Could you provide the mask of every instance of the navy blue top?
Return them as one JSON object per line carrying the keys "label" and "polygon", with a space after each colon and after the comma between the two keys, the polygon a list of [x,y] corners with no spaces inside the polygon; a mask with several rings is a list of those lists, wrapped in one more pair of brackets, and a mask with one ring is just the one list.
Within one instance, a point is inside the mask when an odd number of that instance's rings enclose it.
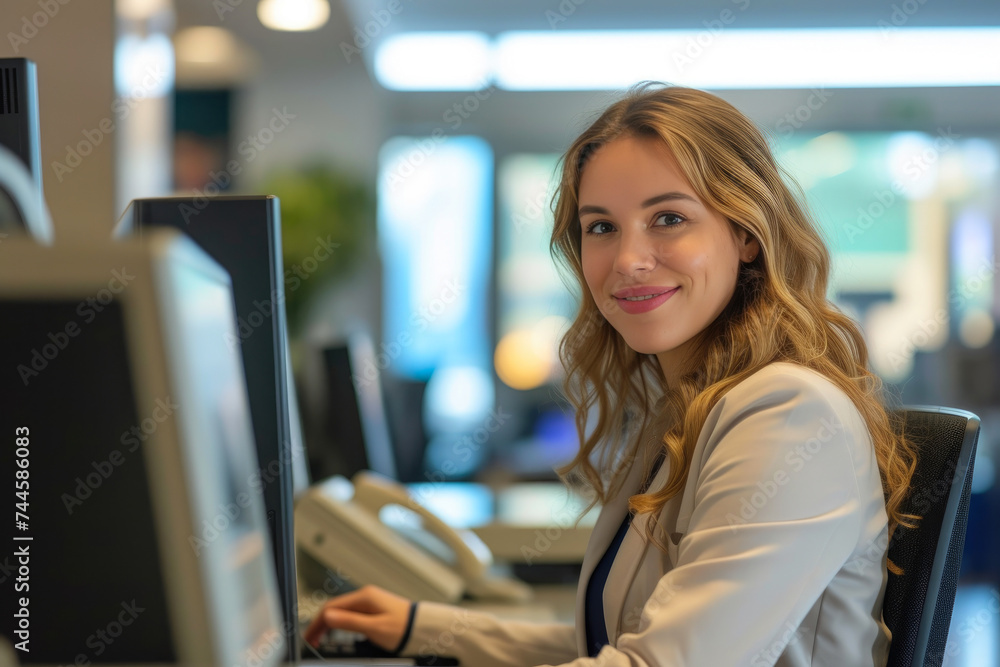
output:
{"label": "navy blue top", "polygon": [[585,626],[588,651],[590,657],[596,657],[602,647],[608,644],[609,640],[606,629],[603,602],[603,591],[612,565],[629,527],[632,515],[628,513],[614,538],[590,577],[587,586],[585,601]]}

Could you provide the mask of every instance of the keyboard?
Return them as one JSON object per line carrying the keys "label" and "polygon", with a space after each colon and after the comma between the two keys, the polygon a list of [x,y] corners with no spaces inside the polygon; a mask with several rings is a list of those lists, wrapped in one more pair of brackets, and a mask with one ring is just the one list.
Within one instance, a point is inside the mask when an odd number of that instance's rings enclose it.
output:
{"label": "keyboard", "polygon": [[[301,661],[316,665],[326,662],[345,666],[349,664],[360,665],[432,665],[444,667],[459,665],[458,661],[452,658],[439,656],[396,656],[367,640],[363,634],[341,629],[328,630],[320,645],[314,649],[302,643]],[[303,633],[329,597],[300,589],[298,600],[298,615],[301,629]]]}
{"label": "keyboard", "polygon": [[[357,664],[390,665],[432,665],[445,667],[450,666],[459,666],[459,662],[453,658],[438,656],[395,656],[367,640],[361,640],[348,643],[338,643],[335,639],[326,641],[313,650],[304,645],[301,656],[302,661],[333,660],[340,662],[346,660],[357,660]],[[337,631],[333,631],[329,634],[336,639]]]}

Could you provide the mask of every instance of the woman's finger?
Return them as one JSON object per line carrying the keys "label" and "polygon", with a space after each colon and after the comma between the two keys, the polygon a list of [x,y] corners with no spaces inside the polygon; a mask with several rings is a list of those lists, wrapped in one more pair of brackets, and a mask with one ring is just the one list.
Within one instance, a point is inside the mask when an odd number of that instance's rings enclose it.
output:
{"label": "woman's finger", "polygon": [[310,645],[316,646],[324,633],[331,629],[342,629],[362,633],[374,642],[388,649],[396,646],[404,632],[410,606],[409,600],[374,586],[366,586],[355,591],[332,598],[325,603],[323,608],[312,620],[303,637]]}
{"label": "woman's finger", "polygon": [[320,639],[328,630],[321,610],[320,612],[315,615],[303,635],[304,640],[312,646],[318,645]]}
{"label": "woman's finger", "polygon": [[324,605],[324,608],[331,607],[369,613],[375,613],[384,610],[384,605],[381,604],[378,598],[377,590],[371,587],[366,586],[354,591],[330,598]]}
{"label": "woman's finger", "polygon": [[336,609],[337,607],[332,600],[328,600],[312,619],[308,627],[303,635],[304,640],[311,645],[316,646],[321,638],[328,630],[337,628],[340,626],[333,626],[328,624],[326,612],[327,609]]}
{"label": "woman's finger", "polygon": [[356,612],[344,609],[331,607],[326,607],[320,613],[327,628],[332,629],[338,629],[361,633],[369,637],[374,626],[374,616],[369,614]]}

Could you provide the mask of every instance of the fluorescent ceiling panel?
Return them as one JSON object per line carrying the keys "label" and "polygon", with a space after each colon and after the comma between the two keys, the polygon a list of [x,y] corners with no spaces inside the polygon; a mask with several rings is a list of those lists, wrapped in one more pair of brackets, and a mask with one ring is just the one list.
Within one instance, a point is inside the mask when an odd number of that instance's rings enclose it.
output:
{"label": "fluorescent ceiling panel", "polygon": [[709,89],[741,89],[990,86],[1000,84],[1000,28],[921,28],[886,30],[879,28],[812,29],[722,29],[715,31],[534,31],[502,33],[492,40],[482,33],[407,33],[386,39],[376,54],[376,75],[384,87],[402,90],[476,90],[494,82],[501,88],[512,90],[600,90],[624,88],[645,79]]}
{"label": "fluorescent ceiling panel", "polygon": [[492,47],[489,37],[485,33],[469,32],[406,33],[389,38],[379,46],[376,52],[374,66],[376,76],[380,83],[387,88],[399,90],[476,90],[488,86],[492,73]]}

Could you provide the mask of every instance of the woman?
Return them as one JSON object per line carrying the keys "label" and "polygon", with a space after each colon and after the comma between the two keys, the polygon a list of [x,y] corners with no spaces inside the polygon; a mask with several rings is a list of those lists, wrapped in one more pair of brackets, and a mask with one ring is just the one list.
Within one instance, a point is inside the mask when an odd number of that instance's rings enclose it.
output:
{"label": "woman", "polygon": [[[411,602],[371,586],[330,601],[306,634],[312,642],[329,626],[360,631],[381,646],[408,654],[444,652],[474,667],[556,664],[621,666],[630,665],[885,665],[890,637],[881,619],[888,539],[897,525],[911,525],[918,517],[900,513],[915,463],[914,449],[895,433],[882,401],[880,380],[867,369],[867,351],[858,326],[826,300],[829,255],[815,228],[785,183],[764,138],[752,123],[729,104],[703,91],[645,83],[606,110],[573,144],[564,158],[551,244],[554,254],[579,282],[584,297],[575,321],[561,343],[566,393],[576,409],[581,452],[562,472],[589,486],[603,506],[582,567],[575,626],[514,623],[440,604]],[[585,433],[588,414],[597,411],[597,428]]]}

